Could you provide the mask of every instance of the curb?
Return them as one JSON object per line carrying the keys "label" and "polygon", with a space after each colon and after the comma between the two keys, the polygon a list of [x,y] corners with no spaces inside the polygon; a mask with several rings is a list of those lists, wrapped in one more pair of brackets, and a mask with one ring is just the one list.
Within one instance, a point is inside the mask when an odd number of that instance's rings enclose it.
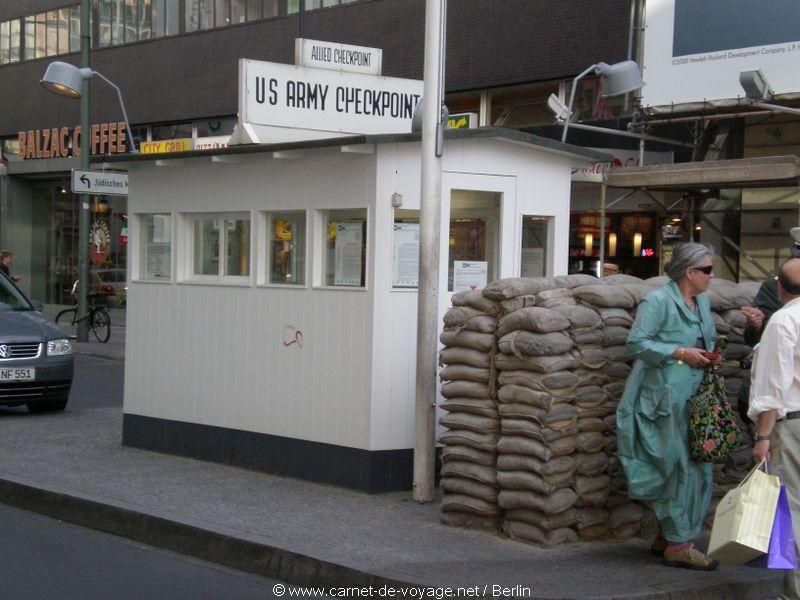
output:
{"label": "curb", "polygon": [[120,353],[112,352],[111,353],[98,350],[96,351],[91,349],[75,348],[74,350],[74,354],[79,355],[88,356],[121,362],[125,362],[125,356],[124,351]]}
{"label": "curb", "polygon": [[[423,597],[438,598],[432,585],[397,580],[372,574],[346,565],[334,563],[221,531],[215,531],[207,525],[193,524],[142,512],[132,507],[120,506],[0,477],[0,503],[153,546],[298,586],[376,588],[384,586],[419,590],[416,595],[406,596],[422,598],[421,590],[429,590]],[[628,599],[645,600],[740,600],[773,597],[777,594],[777,578],[758,579],[690,589],[657,590],[603,597],[604,600]],[[570,595],[553,598],[536,595],[535,591],[527,599],[546,600],[574,600]]]}

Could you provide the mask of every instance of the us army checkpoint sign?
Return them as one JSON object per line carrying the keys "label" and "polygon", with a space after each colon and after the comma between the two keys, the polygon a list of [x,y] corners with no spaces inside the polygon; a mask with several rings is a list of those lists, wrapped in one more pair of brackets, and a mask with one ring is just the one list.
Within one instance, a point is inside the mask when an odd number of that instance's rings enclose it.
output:
{"label": "us army checkpoint sign", "polygon": [[73,169],[71,187],[73,193],[97,195],[109,195],[128,196],[128,174],[119,172],[84,170]]}

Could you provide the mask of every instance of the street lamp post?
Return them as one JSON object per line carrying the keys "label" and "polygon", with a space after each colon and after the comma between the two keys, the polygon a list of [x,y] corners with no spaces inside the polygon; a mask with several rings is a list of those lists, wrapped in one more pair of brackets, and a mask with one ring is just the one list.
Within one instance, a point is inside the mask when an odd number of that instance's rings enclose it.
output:
{"label": "street lamp post", "polygon": [[[120,89],[106,77],[86,66],[79,68],[71,64],[55,60],[49,65],[40,83],[48,90],[65,97],[81,99],[80,168],[87,171],[91,165],[90,146],[90,81],[95,75],[113,88],[116,92],[123,115],[127,134],[126,139],[131,153],[136,153],[133,136]],[[88,265],[89,231],[89,216],[90,200],[88,194],[80,194],[79,199],[79,230],[78,250],[79,258],[77,314],[79,318],[88,313],[89,270]],[[82,64],[88,65],[89,34],[84,36],[84,32],[88,32],[88,10],[83,10],[88,2],[84,1],[82,8]],[[78,320],[76,336],[78,341],[83,342],[88,341],[88,319]]]}

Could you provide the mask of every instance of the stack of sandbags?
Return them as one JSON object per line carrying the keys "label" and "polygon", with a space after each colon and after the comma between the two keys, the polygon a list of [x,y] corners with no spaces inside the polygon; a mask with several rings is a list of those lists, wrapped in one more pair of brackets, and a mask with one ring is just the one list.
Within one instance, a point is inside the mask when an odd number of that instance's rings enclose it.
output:
{"label": "stack of sandbags", "polygon": [[442,457],[441,486],[444,492],[442,503],[443,522],[450,525],[487,530],[499,530],[500,511],[497,501],[496,455],[499,430],[499,418],[495,396],[496,376],[492,365],[496,344],[495,332],[499,307],[496,303],[486,298],[478,290],[456,293],[452,299],[453,306],[444,316],[444,330],[439,339],[445,347],[440,354],[441,393],[445,400],[439,406],[447,413],[440,418],[440,424],[448,429],[439,440],[443,446]]}
{"label": "stack of sandbags", "polygon": [[494,361],[498,371],[498,396],[501,431],[498,447],[497,479],[500,486],[499,504],[505,511],[503,529],[512,538],[550,546],[579,539],[573,527],[577,521],[573,506],[578,498],[572,487],[577,465],[573,455],[577,446],[577,411],[573,403],[573,392],[577,387],[576,362],[571,353],[574,343],[567,331],[570,326],[569,319],[559,312],[559,308],[575,308],[575,302],[568,290],[559,289],[552,278],[501,280],[484,289],[484,295],[500,303],[502,315],[498,323],[498,353]]}

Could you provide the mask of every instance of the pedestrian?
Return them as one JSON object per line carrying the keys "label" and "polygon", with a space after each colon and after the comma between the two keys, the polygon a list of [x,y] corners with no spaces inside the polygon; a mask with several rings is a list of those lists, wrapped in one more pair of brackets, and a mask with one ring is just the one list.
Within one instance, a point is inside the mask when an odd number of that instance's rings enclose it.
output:
{"label": "pedestrian", "polygon": [[10,266],[13,260],[13,255],[11,251],[5,250],[0,250],[0,272],[4,273],[8,277],[14,282],[18,282],[21,278],[18,276],[12,276],[10,273]]}
{"label": "pedestrian", "polygon": [[693,541],[699,534],[709,507],[713,482],[711,463],[693,461],[688,444],[688,401],[701,382],[705,368],[711,361],[703,354],[713,349],[717,336],[706,291],[713,277],[714,251],[706,244],[687,243],[677,246],[665,269],[670,281],[645,297],[640,305],[626,345],[627,352],[636,359],[617,411],[618,454],[628,480],[628,493],[631,498],[648,501],[657,518],[659,530],[651,548],[652,554],[662,555],[664,565],[700,570],[715,570],[719,564],[694,547]]}
{"label": "pedestrian", "polygon": [[[793,514],[793,526],[795,541],[800,539],[800,259],[792,258],[780,267],[777,282],[778,295],[784,306],[773,314],[765,328],[755,352],[749,411],[748,416],[757,424],[753,456],[759,462],[765,459],[772,461],[772,470],[786,487],[790,508]],[[800,570],[786,571],[780,598],[800,599]]]}
{"label": "pedestrian", "polygon": [[[752,347],[759,343],[763,330],[773,313],[783,306],[778,294],[776,277],[771,277],[762,283],[750,307],[742,307],[742,311],[747,318],[747,325],[744,332],[745,343]],[[744,417],[749,411],[750,379],[746,379],[739,391],[737,399],[737,405],[740,415]],[[790,250],[792,258],[800,258],[800,227],[794,227],[789,231],[794,241]],[[742,360],[742,367],[749,370],[751,365],[751,357]]]}

